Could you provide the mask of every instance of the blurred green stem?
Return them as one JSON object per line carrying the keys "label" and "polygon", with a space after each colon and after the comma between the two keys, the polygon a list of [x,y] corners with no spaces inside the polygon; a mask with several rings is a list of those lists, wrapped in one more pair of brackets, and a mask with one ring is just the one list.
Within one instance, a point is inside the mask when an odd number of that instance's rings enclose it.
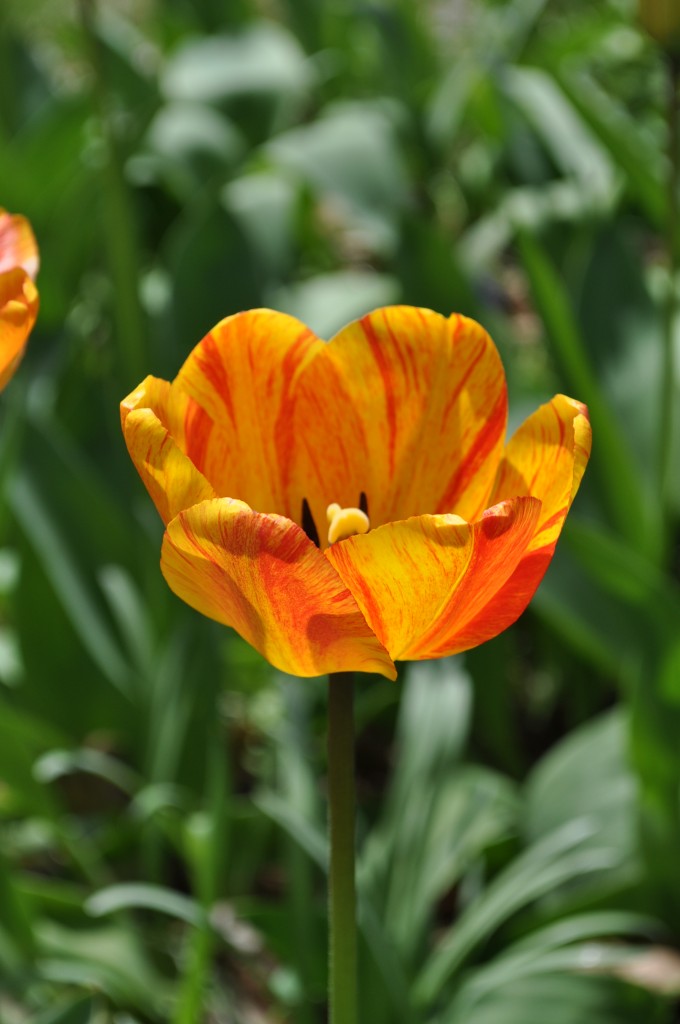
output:
{"label": "blurred green stem", "polygon": [[5,4],[0,4],[0,139],[6,143],[11,137],[14,124],[14,114],[12,72],[12,57],[11,38],[8,12]]}
{"label": "blurred green stem", "polygon": [[96,0],[79,0],[82,27],[94,78],[94,86],[97,109],[105,154],[103,189],[104,219],[104,243],[107,249],[110,271],[114,290],[116,327],[125,386],[133,386],[145,375],[146,359],[145,355],[147,331],[139,296],[139,256],[135,221],[124,173],[122,160],[112,123],[110,98],[108,93],[102,58],[101,48],[95,25]]}
{"label": "blurred green stem", "polygon": [[678,270],[678,249],[676,237],[679,225],[678,208],[678,183],[680,179],[680,56],[670,53],[667,57],[668,67],[668,146],[669,166],[667,232],[668,287],[666,309],[661,389],[659,469],[660,473],[659,488],[661,506],[666,524],[668,514],[673,446],[673,408],[675,401],[675,377],[674,334],[677,304],[676,299],[676,281]]}
{"label": "blurred green stem", "polygon": [[206,812],[193,820],[193,848],[192,862],[194,888],[205,913],[203,923],[191,936],[188,947],[188,955],[172,1020],[174,1024],[196,1024],[206,1012],[206,1000],[216,943],[216,935],[210,920],[211,910],[219,895],[226,856],[228,829],[227,820],[231,803],[230,782],[228,775],[228,758],[221,742],[219,723],[216,716],[215,726],[208,740],[206,795]]}
{"label": "blurred green stem", "polygon": [[329,873],[329,1024],[357,1024],[357,947],[355,869],[355,785],[353,704],[354,700],[354,679],[351,673],[329,674],[328,744],[329,840],[330,858]]}

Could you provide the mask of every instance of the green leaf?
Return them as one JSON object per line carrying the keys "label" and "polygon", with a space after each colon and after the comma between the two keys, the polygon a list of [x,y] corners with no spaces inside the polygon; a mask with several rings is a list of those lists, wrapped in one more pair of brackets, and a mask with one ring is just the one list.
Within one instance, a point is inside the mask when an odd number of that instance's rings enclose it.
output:
{"label": "green leaf", "polygon": [[[452,1012],[450,1007],[445,1014],[436,1020],[436,1024],[545,1024],[546,1007],[550,1007],[550,1024],[637,1024],[644,1020],[646,1024],[671,1024],[664,1001],[643,991],[636,991],[616,980],[578,973],[578,954],[574,957],[560,958],[551,973],[549,960],[533,974],[524,974],[498,989],[489,992],[483,1000],[471,1007],[464,1002]],[[561,966],[572,967],[574,974],[561,970]]]}
{"label": "green leaf", "polygon": [[122,910],[133,909],[153,910],[181,920],[196,927],[201,927],[205,922],[205,913],[196,901],[173,890],[160,886],[142,883],[120,883],[102,889],[90,896],[85,905],[86,912],[95,917],[105,916]]}
{"label": "green leaf", "polygon": [[84,998],[80,997],[74,1001],[70,1001],[31,1018],[29,1024],[91,1024],[95,1011],[95,1002],[92,997],[88,996]]}
{"label": "green leaf", "polygon": [[108,681],[124,694],[130,692],[130,671],[108,626],[97,610],[95,600],[90,596],[64,540],[46,508],[39,493],[29,475],[24,470],[14,478],[9,488],[9,499],[15,516],[42,560],[46,572],[68,615],[83,645]]}
{"label": "green leaf", "polygon": [[414,992],[419,1005],[430,1005],[476,947],[492,934],[516,912],[563,885],[594,875],[606,875],[621,863],[622,856],[619,850],[607,843],[591,844],[587,842],[598,830],[588,818],[569,821],[528,848],[494,879],[478,898],[468,905],[440,945],[433,953],[416,979]]}
{"label": "green leaf", "polygon": [[168,1021],[170,986],[149,962],[139,936],[120,927],[114,926],[91,929],[69,929],[46,920],[40,923],[38,934],[41,956],[37,966],[40,978],[63,990],[68,985],[103,993],[115,1004],[150,1015],[152,1021]]}
{"label": "green leaf", "polygon": [[219,103],[245,95],[264,94],[277,96],[289,93],[304,94],[312,83],[312,68],[296,39],[281,26],[273,22],[259,21],[233,35],[216,35],[184,42],[172,56],[166,66],[162,81],[162,92],[173,100]]}
{"label": "green leaf", "polygon": [[337,220],[352,232],[353,237],[372,251],[383,255],[393,253],[397,243],[395,218],[405,208],[407,196],[407,176],[403,158],[398,146],[394,121],[390,109],[374,104],[344,102],[328,107],[323,116],[312,123],[279,135],[266,146],[266,153],[276,165],[298,175],[333,211]]}
{"label": "green leaf", "polygon": [[636,781],[628,760],[628,721],[625,712],[618,709],[603,715],[571,732],[546,755],[534,768],[526,784],[526,808],[525,825],[527,837],[534,842],[554,833],[561,823],[579,819],[597,823],[597,828],[582,845],[596,845],[605,841],[618,849],[622,863],[636,859],[635,815]]}
{"label": "green leaf", "polygon": [[139,785],[139,777],[119,760],[101,751],[91,748],[83,748],[76,750],[49,750],[35,762],[34,773],[39,782],[46,784],[73,773],[84,772],[98,776],[116,786],[127,794],[133,794]]}
{"label": "green leaf", "polygon": [[661,154],[656,138],[652,135],[647,124],[635,119],[612,94],[600,88],[592,75],[584,72],[569,72],[566,68],[558,67],[551,70],[573,106],[603,145],[607,147],[616,165],[625,173],[628,183],[650,220],[659,228],[663,227],[666,214],[666,202],[664,193]]}
{"label": "green leaf", "polygon": [[296,316],[320,337],[329,339],[344,325],[380,306],[396,302],[399,297],[399,286],[395,278],[388,275],[365,271],[346,270],[317,276],[308,280],[278,290],[273,298],[273,305],[278,309]]}
{"label": "green leaf", "polygon": [[537,239],[524,231],[518,233],[519,250],[530,281],[535,300],[571,394],[588,406],[594,435],[594,461],[604,486],[603,493],[611,518],[621,533],[632,546],[653,556],[659,551],[658,513],[643,496],[638,475],[623,440],[622,430],[606,401],[594,372],[569,300],[553,266]]}
{"label": "green leaf", "polygon": [[569,103],[564,94],[549,74],[537,68],[511,67],[504,70],[501,82],[506,93],[522,110],[543,141],[557,165],[565,176],[573,176],[578,179],[581,189],[587,192],[594,209],[608,205],[615,186],[614,171],[611,160],[597,137]]}

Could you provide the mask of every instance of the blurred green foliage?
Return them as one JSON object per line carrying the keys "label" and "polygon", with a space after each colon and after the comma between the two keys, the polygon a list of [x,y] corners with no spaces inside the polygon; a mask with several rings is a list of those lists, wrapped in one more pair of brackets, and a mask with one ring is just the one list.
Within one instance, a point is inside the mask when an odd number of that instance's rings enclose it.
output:
{"label": "blurred green foliage", "polygon": [[[281,678],[233,635],[197,617],[169,593],[157,569],[161,527],[124,450],[117,404],[147,372],[169,379],[207,328],[232,311],[265,304],[296,314],[323,336],[377,305],[404,302],[473,314],[489,328],[505,359],[513,426],[553,392],[563,391],[589,403],[596,438],[592,464],[547,578],[518,626],[463,659],[403,669],[399,685],[367,680],[358,703],[363,1020],[376,1024],[606,1024],[672,1022],[680,986],[680,893],[676,868],[680,837],[680,472],[679,382],[664,371],[664,313],[673,281],[665,268],[668,216],[664,59],[636,25],[633,0],[516,0],[483,4],[405,0],[169,0],[165,1],[5,0],[0,7],[0,202],[32,219],[41,249],[41,313],[24,364],[1,400],[0,442],[0,1019],[8,1024],[323,1021],[325,970],[323,685]],[[675,400],[674,430],[661,436],[663,394]]]}

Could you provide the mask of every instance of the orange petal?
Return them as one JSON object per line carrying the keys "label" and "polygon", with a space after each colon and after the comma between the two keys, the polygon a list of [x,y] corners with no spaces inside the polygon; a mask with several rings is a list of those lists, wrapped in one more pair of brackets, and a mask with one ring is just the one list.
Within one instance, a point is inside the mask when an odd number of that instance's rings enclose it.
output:
{"label": "orange petal", "polygon": [[204,502],[180,513],[166,528],[160,565],[170,588],[182,599],[203,614],[233,628],[280,670],[300,676],[317,676],[328,672],[351,671],[377,672],[394,679],[397,673],[388,655],[368,627],[356,603],[326,559],[298,526],[279,515],[265,515],[245,509],[242,504],[220,499]]}
{"label": "orange petal", "polygon": [[562,395],[557,395],[550,402],[543,405],[522,424],[508,443],[499,471],[494,491],[494,500],[499,501],[513,494],[530,494],[540,499],[542,504],[536,531],[523,558],[503,587],[469,624],[461,637],[462,649],[468,649],[493,637],[516,621],[528,605],[548,568],[567,513],[580,484],[591,451],[591,433],[586,406]]}
{"label": "orange petal", "polygon": [[190,399],[191,422],[184,425],[184,450],[220,495],[237,495],[258,511],[282,513],[299,524],[306,485],[299,463],[300,444],[294,429],[293,404],[297,380],[308,361],[325,345],[294,317],[260,308],[228,317],[215,327],[190,354],[172,385],[170,405]]}
{"label": "orange petal", "polygon": [[19,267],[23,268],[33,280],[36,276],[39,265],[39,258],[37,244],[29,222],[22,215],[12,215],[0,207],[0,273]]}
{"label": "orange petal", "polygon": [[0,274],[0,389],[4,388],[20,363],[28,337],[37,317],[38,307],[38,293],[31,279],[22,268],[18,267]]}
{"label": "orange petal", "polygon": [[121,403],[121,420],[128,451],[163,520],[166,524],[182,510],[206,499],[215,497],[215,492],[209,483],[182,451],[170,430],[170,418],[168,406],[170,387],[168,382],[148,376],[145,381]]}
{"label": "orange petal", "polygon": [[466,523],[454,515],[421,516],[385,525],[363,536],[357,536],[333,545],[325,554],[355,598],[368,623],[394,659],[419,659],[443,656],[461,650],[458,637],[513,573],[535,532],[541,503],[533,498],[518,498],[487,510],[478,522]]}
{"label": "orange petal", "polygon": [[403,306],[381,308],[344,328],[313,360],[300,379],[296,432],[308,451],[307,494],[317,524],[325,522],[325,506],[332,501],[344,507],[357,505],[362,491],[367,495],[369,516],[373,526],[423,513],[455,513],[472,520],[486,506],[502,451],[507,419],[507,399],[503,365],[489,336],[476,322],[455,314],[448,319],[429,310]]}

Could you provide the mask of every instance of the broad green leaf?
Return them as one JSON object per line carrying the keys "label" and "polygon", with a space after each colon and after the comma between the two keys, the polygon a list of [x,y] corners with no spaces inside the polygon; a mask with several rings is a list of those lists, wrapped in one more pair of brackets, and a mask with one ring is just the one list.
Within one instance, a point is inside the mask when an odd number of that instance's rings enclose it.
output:
{"label": "broad green leaf", "polygon": [[347,102],[328,107],[323,116],[310,124],[293,129],[274,138],[266,148],[266,153],[276,165],[296,174],[308,184],[338,222],[362,246],[381,255],[393,253],[397,242],[395,218],[407,203],[407,174],[403,158],[397,143],[394,115],[390,107]]}
{"label": "broad green leaf", "polygon": [[619,850],[621,863],[636,859],[635,818],[636,782],[628,758],[628,718],[622,710],[607,713],[571,732],[535,766],[526,784],[525,828],[529,839],[533,842],[553,833],[562,822],[581,819],[596,823],[597,827],[585,845],[600,845],[605,841]]}
{"label": "broad green leaf", "polygon": [[270,171],[261,171],[242,176],[231,181],[221,192],[221,200],[224,206],[237,221],[268,278],[277,284],[293,269],[298,245],[296,234],[302,199],[302,191],[299,185],[289,180],[288,176]]}
{"label": "broad green leaf", "polygon": [[179,219],[173,224],[164,241],[164,259],[173,280],[171,315],[168,319],[167,329],[175,344],[168,349],[166,336],[163,340],[166,351],[162,355],[162,373],[172,378],[190,350],[214,325],[226,316],[246,308],[261,306],[259,286],[262,277],[246,238],[237,222],[219,203],[217,197],[209,192],[199,192],[194,204],[185,206]]}
{"label": "broad green leaf", "polygon": [[390,276],[366,271],[353,271],[347,270],[319,276],[278,290],[273,297],[273,305],[278,309],[296,316],[323,338],[329,339],[344,325],[381,305],[393,304],[399,297],[399,287],[396,279]]}
{"label": "broad green leaf", "polygon": [[289,93],[306,93],[313,80],[312,68],[295,38],[275,22],[259,21],[237,33],[230,35],[218,35],[187,41],[169,58],[162,79],[162,92],[172,100],[219,103],[250,94],[279,95]]}

